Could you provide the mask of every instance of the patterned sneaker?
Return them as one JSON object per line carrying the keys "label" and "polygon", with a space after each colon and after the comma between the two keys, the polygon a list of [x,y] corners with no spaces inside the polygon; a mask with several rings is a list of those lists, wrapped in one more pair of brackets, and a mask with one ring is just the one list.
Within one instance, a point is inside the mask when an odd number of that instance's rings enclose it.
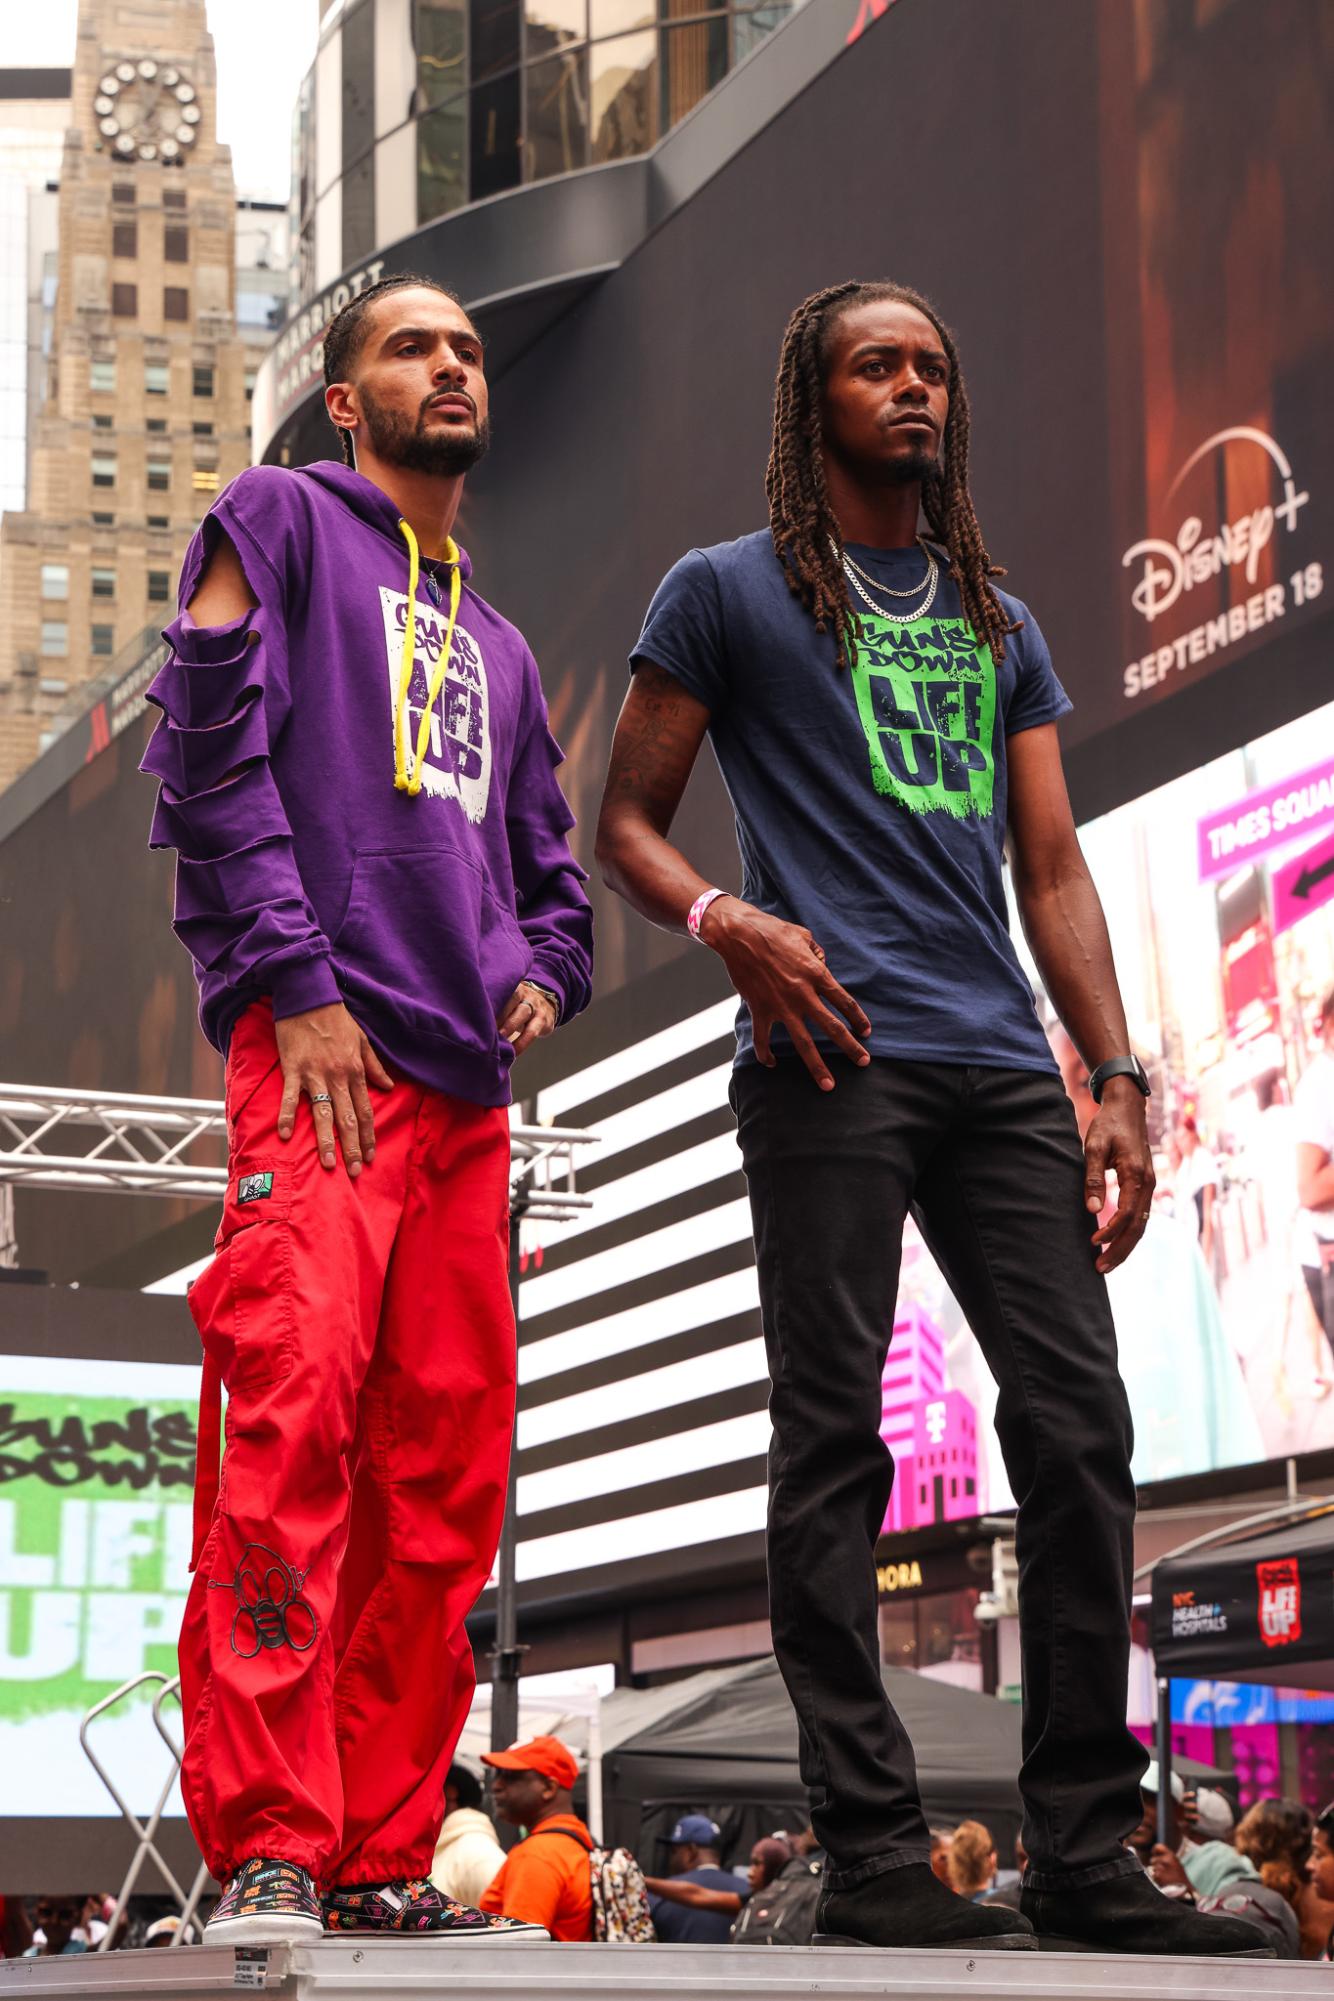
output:
{"label": "patterned sneaker", "polygon": [[356,1884],[333,1889],[324,1899],[324,1925],[327,1932],[446,1938],[452,1943],[495,1941],[531,1943],[546,1941],[550,1935],[540,1926],[486,1914],[443,1895],[428,1879],[401,1879],[381,1884]]}
{"label": "patterned sneaker", "polygon": [[204,1943],[230,1946],[309,1942],[323,1935],[323,1918],[319,1896],[313,1878],[304,1868],[279,1859],[255,1858],[244,1862],[233,1875],[205,1928]]}

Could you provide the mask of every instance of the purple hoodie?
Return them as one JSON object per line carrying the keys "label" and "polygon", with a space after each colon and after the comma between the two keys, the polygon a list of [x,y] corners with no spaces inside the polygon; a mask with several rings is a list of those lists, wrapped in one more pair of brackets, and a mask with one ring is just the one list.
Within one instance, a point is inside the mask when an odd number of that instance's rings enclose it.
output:
{"label": "purple hoodie", "polygon": [[[240,475],[219,497],[188,549],[179,584],[180,614],[164,634],[173,651],[147,694],[163,712],[141,768],[162,782],[149,844],[177,849],[175,929],[195,960],[203,1032],[224,1054],[234,1021],[257,996],[271,995],[277,1018],[342,1000],[393,1069],[433,1089],[491,1107],[509,1102],[510,1046],[499,1038],[496,1016],[524,976],[558,994],[563,1020],[583,1009],[590,995],[592,913],[565,836],[574,822],[554,775],[563,755],[551,737],[537,665],[521,635],[464,583],[447,673],[434,704],[419,793],[395,790],[395,714],[406,629],[409,551],[395,505],[379,487],[345,466],[324,462],[295,471],[259,466]],[[406,717],[409,766],[448,620],[450,567],[424,561],[414,608],[414,654]],[[235,547],[259,607],[227,627],[197,628],[184,610],[222,530]]]}

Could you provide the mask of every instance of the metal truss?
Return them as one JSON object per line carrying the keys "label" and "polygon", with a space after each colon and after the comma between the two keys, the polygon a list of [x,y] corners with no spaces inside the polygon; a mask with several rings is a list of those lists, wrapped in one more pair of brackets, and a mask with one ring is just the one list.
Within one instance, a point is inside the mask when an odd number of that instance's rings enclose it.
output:
{"label": "metal truss", "polygon": [[[226,1123],[223,1105],[217,1101],[144,1096],[0,1083],[0,1183],[34,1188],[87,1190],[220,1200],[226,1188]],[[216,1165],[201,1165],[187,1157],[202,1140],[213,1140]]]}
{"label": "metal truss", "polygon": [[594,1197],[576,1191],[576,1150],[597,1143],[597,1135],[583,1130],[553,1127],[515,1125],[511,1127],[511,1200],[514,1212],[527,1220],[569,1220],[593,1207]]}
{"label": "metal truss", "polygon": [[[221,1201],[227,1184],[225,1112],[221,1102],[0,1083],[0,1186],[145,1194]],[[580,1130],[517,1125],[511,1128],[511,1191],[515,1207],[532,1219],[567,1220],[590,1208],[592,1198],[576,1192],[575,1153],[596,1137]],[[217,1164],[199,1163],[200,1142],[211,1142]]]}

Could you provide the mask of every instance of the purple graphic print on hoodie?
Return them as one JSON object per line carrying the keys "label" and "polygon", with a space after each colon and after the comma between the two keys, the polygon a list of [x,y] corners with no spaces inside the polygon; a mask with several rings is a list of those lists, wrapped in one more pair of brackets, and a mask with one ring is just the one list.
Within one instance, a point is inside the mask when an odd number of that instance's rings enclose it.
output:
{"label": "purple graphic print on hoodie", "polygon": [[[295,471],[262,466],[243,473],[220,496],[188,549],[179,585],[180,614],[163,634],[173,651],[147,694],[163,713],[141,768],[161,782],[150,845],[177,849],[175,929],[195,961],[204,1034],[224,1054],[232,1026],[247,1004],[269,994],[278,1018],[342,1000],[392,1069],[430,1088],[488,1106],[508,1103],[512,1049],[498,1035],[497,1015],[524,976],[557,992],[565,1020],[588,1004],[591,972],[591,909],[566,838],[573,821],[554,774],[563,756],[550,735],[538,668],[522,636],[467,585],[472,566],[460,551],[464,588],[446,675],[433,709],[420,793],[395,790],[394,720],[408,611],[409,553],[395,504],[373,483],[344,466],[325,462]],[[424,561],[414,607],[414,661],[406,714],[409,764],[448,621],[449,568]],[[197,628],[184,609],[223,530],[235,547],[259,607],[225,628]]]}

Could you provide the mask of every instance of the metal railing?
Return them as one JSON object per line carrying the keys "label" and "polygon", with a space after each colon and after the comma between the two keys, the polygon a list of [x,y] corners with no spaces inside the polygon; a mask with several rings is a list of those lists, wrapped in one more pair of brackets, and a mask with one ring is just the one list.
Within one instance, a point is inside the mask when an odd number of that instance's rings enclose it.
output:
{"label": "metal railing", "polygon": [[[180,1701],[180,1680],[155,1670],[147,1670],[127,1681],[89,1709],[80,1725],[79,1744],[133,1834],[136,1845],[111,1918],[96,1951],[110,1951],[145,1862],[151,1858],[177,1906],[181,1921],[167,1949],[177,1948],[192,1935],[203,1935],[195,1914],[210,1879],[207,1865],[201,1862],[190,1890],[185,1890],[157,1847],[158,1830],[181,1767],[182,1751],[163,1720],[162,1705],[167,1696]],[[153,1682],[159,1685],[152,1702],[152,1721],[170,1755],[171,1765],[149,1817],[143,1821],[135,1814],[90,1743],[91,1728],[98,1719]]]}

